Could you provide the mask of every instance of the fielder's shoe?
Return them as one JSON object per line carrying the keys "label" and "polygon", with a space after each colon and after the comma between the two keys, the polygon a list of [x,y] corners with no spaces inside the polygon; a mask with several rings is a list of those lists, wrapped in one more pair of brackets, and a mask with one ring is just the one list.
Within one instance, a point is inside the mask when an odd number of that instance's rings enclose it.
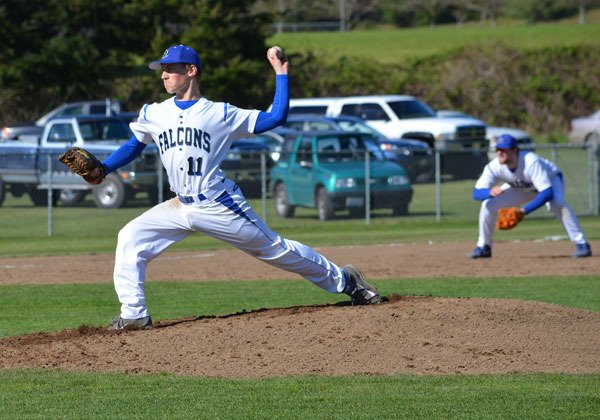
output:
{"label": "fielder's shoe", "polygon": [[144,330],[151,329],[153,325],[151,317],[149,316],[137,319],[127,319],[123,318],[118,314],[111,322],[108,330]]}
{"label": "fielder's shoe", "polygon": [[360,305],[379,304],[382,300],[379,292],[365,281],[361,272],[352,265],[347,265],[342,268],[346,282],[343,292],[351,297],[352,303],[355,305]]}
{"label": "fielder's shoe", "polygon": [[491,258],[492,254],[491,248],[489,245],[485,245],[482,247],[476,247],[469,255],[468,253],[468,257],[472,259],[483,258]]}
{"label": "fielder's shoe", "polygon": [[587,242],[583,244],[577,244],[576,246],[576,250],[572,255],[573,258],[578,258],[589,257],[592,255],[590,246]]}

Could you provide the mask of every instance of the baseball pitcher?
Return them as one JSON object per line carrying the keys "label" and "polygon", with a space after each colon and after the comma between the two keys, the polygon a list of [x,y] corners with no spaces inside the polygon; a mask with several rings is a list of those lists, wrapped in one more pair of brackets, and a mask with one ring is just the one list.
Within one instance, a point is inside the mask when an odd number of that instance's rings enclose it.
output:
{"label": "baseball pitcher", "polygon": [[289,63],[280,47],[268,48],[267,57],[276,74],[276,84],[273,104],[270,112],[242,109],[227,103],[213,102],[201,95],[200,88],[201,61],[195,50],[186,45],[175,45],[165,51],[162,58],[149,64],[150,69],[159,70],[165,90],[174,96],[162,102],[144,105],[141,109],[137,121],[130,124],[133,135],[129,141],[100,164],[80,149],[67,151],[60,159],[89,182],[100,183],[105,175],[133,160],[151,141],[157,145],[162,164],[166,170],[170,186],[176,197],[155,206],[127,224],[118,234],[114,272],[114,284],[121,306],[120,312],[111,323],[111,329],[145,329],[153,327],[147,306],[144,290],[146,265],[173,244],[196,232],[200,232],[221,240],[267,263],[285,270],[297,273],[328,292],[349,294],[353,304],[376,304],[382,301],[378,291],[366,282],[358,270],[350,264],[341,268],[308,246],[282,237],[268,227],[252,210],[238,186],[224,175],[219,166],[226,156],[233,141],[251,133],[262,133],[286,122],[289,104],[288,77]]}

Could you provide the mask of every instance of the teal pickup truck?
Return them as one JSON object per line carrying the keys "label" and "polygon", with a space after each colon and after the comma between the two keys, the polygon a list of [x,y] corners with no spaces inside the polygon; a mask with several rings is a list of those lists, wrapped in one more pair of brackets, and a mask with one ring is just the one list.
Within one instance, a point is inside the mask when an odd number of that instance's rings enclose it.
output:
{"label": "teal pickup truck", "polygon": [[[275,200],[277,214],[282,217],[293,217],[296,207],[317,208],[319,220],[327,220],[334,217],[336,211],[348,210],[352,217],[365,216],[366,207],[366,180],[368,175],[369,183],[369,203],[371,209],[391,208],[394,215],[407,215],[413,192],[409,178],[404,168],[394,162],[386,160],[376,140],[369,134],[332,131],[301,132],[295,139],[289,139],[284,143],[280,159],[270,173],[271,183]],[[369,163],[366,168],[367,151]]]}

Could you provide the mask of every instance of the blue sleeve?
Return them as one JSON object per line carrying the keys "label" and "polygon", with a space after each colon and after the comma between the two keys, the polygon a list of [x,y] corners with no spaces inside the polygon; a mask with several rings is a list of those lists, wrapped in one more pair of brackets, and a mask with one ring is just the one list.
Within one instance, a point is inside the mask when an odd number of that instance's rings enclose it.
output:
{"label": "blue sleeve", "polygon": [[552,186],[546,189],[539,192],[533,200],[523,207],[525,214],[529,214],[549,201],[553,199],[553,191]]}
{"label": "blue sleeve", "polygon": [[476,200],[482,201],[491,198],[490,193],[491,189],[487,188],[479,189],[474,188],[473,193],[473,199]]}
{"label": "blue sleeve", "polygon": [[102,163],[105,168],[105,173],[108,174],[134,160],[143,150],[147,145],[137,140],[136,136],[132,136],[130,140],[110,155]]}
{"label": "blue sleeve", "polygon": [[254,131],[257,134],[270,130],[286,122],[289,108],[289,83],[287,75],[277,75],[276,78],[275,94],[272,108],[270,112],[265,112],[261,111],[258,116]]}

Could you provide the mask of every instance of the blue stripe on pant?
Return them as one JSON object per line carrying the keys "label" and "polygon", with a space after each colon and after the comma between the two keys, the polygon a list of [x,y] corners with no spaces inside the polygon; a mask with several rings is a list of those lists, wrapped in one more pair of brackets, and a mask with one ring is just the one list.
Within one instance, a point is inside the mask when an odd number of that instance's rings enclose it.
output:
{"label": "blue stripe on pant", "polygon": [[222,194],[217,197],[215,201],[216,201],[223,205],[235,213],[239,215],[247,220],[252,223],[254,222],[250,219],[233,199],[226,190]]}

